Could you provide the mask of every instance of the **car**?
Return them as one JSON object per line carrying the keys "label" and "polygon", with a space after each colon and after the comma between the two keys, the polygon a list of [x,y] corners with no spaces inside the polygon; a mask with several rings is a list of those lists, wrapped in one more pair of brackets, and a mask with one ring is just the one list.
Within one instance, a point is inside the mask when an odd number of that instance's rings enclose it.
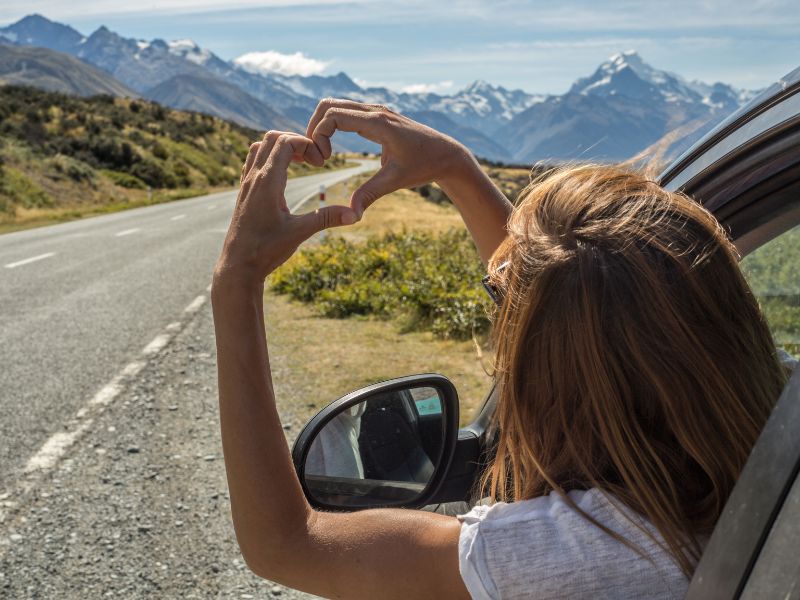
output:
{"label": "car", "polygon": [[[315,507],[328,510],[352,510],[390,506],[421,508],[470,501],[494,440],[493,417],[498,393],[494,387],[468,425],[460,427],[457,391],[445,376],[423,373],[381,382],[343,396],[323,409],[304,428],[292,448],[293,460],[308,501]],[[657,179],[667,190],[683,192],[708,208],[728,231],[742,258],[742,267],[765,312],[777,344],[792,352],[800,348],[800,217],[800,68],[786,75],[716,127],[671,164]],[[686,598],[707,600],[743,598],[800,598],[800,384],[800,369],[795,369],[750,455],[694,573]],[[351,471],[343,476],[326,466],[343,447],[349,448]]]}

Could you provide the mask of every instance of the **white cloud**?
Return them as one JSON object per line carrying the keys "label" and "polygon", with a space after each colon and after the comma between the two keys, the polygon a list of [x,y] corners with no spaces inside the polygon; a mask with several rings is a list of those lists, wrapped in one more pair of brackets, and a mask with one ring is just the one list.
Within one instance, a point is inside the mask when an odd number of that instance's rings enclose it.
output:
{"label": "white cloud", "polygon": [[401,88],[402,91],[410,94],[429,93],[442,93],[451,90],[455,83],[451,80],[447,80],[436,83],[421,83],[406,85]]}
{"label": "white cloud", "polygon": [[277,73],[283,75],[295,75],[308,76],[322,73],[330,63],[305,56],[302,52],[296,52],[292,54],[283,54],[276,51],[266,51],[264,52],[250,52],[236,58],[233,62],[238,66],[247,71],[258,74]]}

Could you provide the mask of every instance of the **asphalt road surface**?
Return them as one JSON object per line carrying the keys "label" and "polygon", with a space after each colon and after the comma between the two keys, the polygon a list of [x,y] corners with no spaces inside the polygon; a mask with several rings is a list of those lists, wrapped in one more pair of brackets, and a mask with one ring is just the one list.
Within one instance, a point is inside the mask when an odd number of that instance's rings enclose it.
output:
{"label": "asphalt road surface", "polygon": [[[121,379],[134,379],[143,365],[138,358],[158,351],[166,326],[199,309],[200,297],[207,292],[213,266],[218,256],[237,193],[225,192],[0,236],[0,494],[12,493],[26,473],[51,467],[71,441],[89,427],[87,409],[107,403],[119,390]],[[330,185],[377,166],[377,161],[362,161],[359,167],[292,179],[287,183],[287,204],[293,208],[318,192],[320,184]]]}

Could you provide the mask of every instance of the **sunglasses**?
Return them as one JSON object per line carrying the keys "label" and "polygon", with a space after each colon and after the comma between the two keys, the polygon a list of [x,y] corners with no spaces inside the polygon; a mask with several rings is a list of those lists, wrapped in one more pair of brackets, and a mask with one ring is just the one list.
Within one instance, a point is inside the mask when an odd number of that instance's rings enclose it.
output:
{"label": "sunglasses", "polygon": [[[495,304],[499,307],[502,303],[503,295],[499,287],[491,282],[491,276],[488,274],[482,278],[481,282],[487,293]],[[495,271],[496,274],[501,274],[509,265],[511,261],[506,261],[497,267]]]}

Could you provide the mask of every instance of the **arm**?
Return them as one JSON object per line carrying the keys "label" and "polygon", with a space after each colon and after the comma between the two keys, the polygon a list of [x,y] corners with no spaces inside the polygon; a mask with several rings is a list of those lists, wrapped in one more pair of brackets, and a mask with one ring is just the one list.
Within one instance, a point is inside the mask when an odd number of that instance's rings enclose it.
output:
{"label": "arm", "polygon": [[380,106],[363,104],[351,101],[330,99],[321,101],[308,125],[307,136],[312,138],[326,159],[332,152],[330,139],[336,130],[353,132],[382,145],[381,168],[374,176],[355,191],[350,205],[360,218],[364,210],[380,197],[398,189],[412,187],[433,181],[439,184],[455,204],[472,236],[485,265],[506,234],[506,224],[513,206],[481,168],[471,153],[461,144],[449,137]]}
{"label": "arm", "polygon": [[296,475],[275,405],[264,326],[263,305],[263,282],[266,275],[287,258],[307,238],[326,227],[354,222],[355,217],[347,207],[333,207],[303,215],[290,215],[283,194],[288,163],[315,151],[314,144],[302,137],[270,133],[263,143],[252,146],[228,235],[214,273],[212,300],[216,335],[222,439],[235,530],[242,554],[250,568],[261,576],[314,594],[335,598],[469,598],[459,574],[457,549],[460,526],[456,519],[426,512],[401,510],[375,510],[344,514],[316,512],[307,503]]}

